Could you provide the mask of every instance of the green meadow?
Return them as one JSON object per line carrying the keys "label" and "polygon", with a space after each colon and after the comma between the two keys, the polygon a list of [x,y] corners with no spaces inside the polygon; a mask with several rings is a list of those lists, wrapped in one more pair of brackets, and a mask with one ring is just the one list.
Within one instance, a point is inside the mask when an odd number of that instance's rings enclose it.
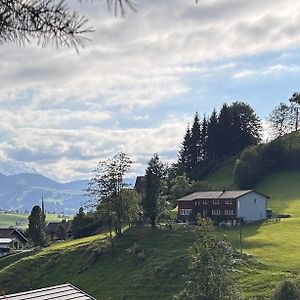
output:
{"label": "green meadow", "polygon": [[[0,228],[14,227],[22,229],[26,229],[28,225],[28,214],[22,213],[0,213]],[[47,214],[45,219],[49,222],[60,222],[63,218],[59,218],[57,214]]]}

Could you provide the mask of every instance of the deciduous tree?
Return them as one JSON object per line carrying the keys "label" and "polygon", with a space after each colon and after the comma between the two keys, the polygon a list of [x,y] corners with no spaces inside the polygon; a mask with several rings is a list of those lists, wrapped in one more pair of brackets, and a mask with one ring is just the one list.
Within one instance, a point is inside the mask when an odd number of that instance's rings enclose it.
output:
{"label": "deciduous tree", "polygon": [[132,161],[124,152],[120,152],[111,159],[99,162],[98,167],[94,170],[94,174],[89,182],[87,190],[87,194],[99,204],[99,209],[109,209],[108,212],[117,235],[121,234],[122,225],[126,219],[126,216],[124,208],[124,200],[122,196],[122,191],[127,185],[124,180],[125,175],[131,170]]}
{"label": "deciduous tree", "polygon": [[235,287],[233,275],[235,268],[235,260],[233,256],[233,249],[227,240],[218,237],[212,233],[213,228],[212,221],[207,218],[201,218],[198,220],[199,226],[196,231],[196,240],[193,246],[188,249],[190,262],[189,262],[187,278],[184,289],[179,294],[174,297],[174,299],[195,300],[193,299],[204,300],[224,300],[241,299]]}
{"label": "deciduous tree", "polygon": [[281,102],[280,104],[273,109],[268,119],[270,123],[272,133],[276,138],[284,135],[291,132],[293,127],[293,109],[291,106]]}

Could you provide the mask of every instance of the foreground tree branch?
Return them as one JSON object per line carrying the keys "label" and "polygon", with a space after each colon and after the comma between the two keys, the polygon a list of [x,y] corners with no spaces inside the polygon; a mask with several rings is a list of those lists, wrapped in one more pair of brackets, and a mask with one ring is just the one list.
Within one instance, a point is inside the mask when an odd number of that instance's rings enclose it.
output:
{"label": "foreground tree branch", "polygon": [[[14,42],[20,45],[24,45],[32,40],[36,40],[38,44],[44,47],[50,44],[55,44],[57,47],[62,46],[71,47],[77,49],[85,45],[88,39],[85,34],[93,31],[91,27],[87,24],[88,20],[87,18],[69,7],[64,0],[0,0],[0,44],[4,44],[8,42]],[[108,7],[114,10],[115,15],[119,14],[124,15],[127,7],[132,10],[136,10],[136,6],[132,0],[106,0]]]}

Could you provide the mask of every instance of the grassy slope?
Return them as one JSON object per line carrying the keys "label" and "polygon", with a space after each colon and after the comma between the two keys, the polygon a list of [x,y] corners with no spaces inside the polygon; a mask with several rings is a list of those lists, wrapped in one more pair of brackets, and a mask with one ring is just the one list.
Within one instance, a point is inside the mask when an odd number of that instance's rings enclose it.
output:
{"label": "grassy slope", "polygon": [[214,190],[222,190],[224,187],[228,189],[232,189],[236,188],[234,183],[233,174],[233,170],[235,163],[236,158],[235,158],[225,161],[223,165],[207,176],[206,180],[212,188]]}
{"label": "grassy slope", "polygon": [[[117,241],[113,256],[103,235],[100,235],[53,245],[39,252],[21,259],[17,257],[7,257],[1,267],[3,268],[0,272],[0,288],[10,292],[25,290],[68,282],[72,283],[93,295],[98,299],[172,299],[173,295],[179,291],[184,282],[182,275],[185,271],[187,262],[186,255],[186,248],[193,243],[194,237],[193,233],[182,228],[170,231],[161,229],[153,230],[147,227],[136,227],[126,231],[123,238]],[[262,298],[271,294],[272,287],[287,274],[264,265],[254,260],[243,261],[241,268],[242,272],[240,284],[246,295],[250,297],[255,296]],[[136,240],[145,254],[145,262],[137,264],[135,256],[127,254],[126,249],[132,246]]]}
{"label": "grassy slope", "polygon": [[[193,240],[193,234],[189,232],[158,230],[153,231],[149,228],[134,228],[127,231],[124,237],[117,242],[113,258],[110,251],[105,251],[105,240],[102,235],[54,245],[34,255],[19,260],[15,263],[10,261],[7,267],[0,271],[0,287],[10,292],[68,282],[75,284],[93,295],[98,299],[172,299],[172,295],[177,291],[182,283],[182,272],[186,263],[184,255],[187,247]],[[131,246],[136,240],[145,252],[145,263],[136,264],[135,257],[128,254],[125,249]],[[102,254],[100,250],[103,246]]]}
{"label": "grassy slope", "polygon": [[[297,273],[300,269],[300,229],[300,200],[300,171],[292,171],[290,172],[282,172],[268,176],[260,182],[256,189],[270,196],[268,207],[272,208],[274,214],[281,213],[290,213],[294,216],[289,219],[283,219],[277,223],[246,226],[243,231],[244,239],[244,247],[246,252],[253,254],[262,261],[281,270],[288,270]],[[234,187],[231,176],[233,167],[232,160],[224,164],[220,169],[208,177],[207,181],[215,188],[217,183],[220,187],[223,181],[224,186],[229,186]],[[235,246],[239,246],[239,234],[235,229],[226,233],[233,242]],[[298,143],[298,140],[294,138],[294,143]]]}
{"label": "grassy slope", "polygon": [[[6,213],[8,214],[1,213],[0,216],[0,228],[6,228],[11,226],[24,229],[27,228],[28,224],[28,214],[24,214],[22,213],[18,214],[14,213]],[[59,222],[63,219],[57,217],[59,216],[56,214],[47,214],[46,220],[50,222]],[[16,222],[21,222],[21,224],[20,225],[16,225]]]}

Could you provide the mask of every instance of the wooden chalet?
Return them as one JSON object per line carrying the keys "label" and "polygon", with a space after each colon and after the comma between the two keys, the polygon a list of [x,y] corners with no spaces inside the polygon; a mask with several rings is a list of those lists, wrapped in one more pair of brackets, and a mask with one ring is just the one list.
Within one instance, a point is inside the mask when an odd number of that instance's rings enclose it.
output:
{"label": "wooden chalet", "polygon": [[0,228],[0,256],[7,254],[12,251],[17,250],[23,250],[27,247],[28,243],[28,240],[20,230],[13,228]]}
{"label": "wooden chalet", "polygon": [[178,204],[178,214],[177,218],[179,222],[195,224],[196,222],[197,215],[208,217],[217,222],[230,224],[231,225],[235,225],[237,221],[242,219],[245,222],[252,222],[266,219],[267,205],[267,200],[269,197],[254,190],[242,190],[228,191],[222,190],[224,191],[212,191],[198,192],[190,194],[177,200]]}

